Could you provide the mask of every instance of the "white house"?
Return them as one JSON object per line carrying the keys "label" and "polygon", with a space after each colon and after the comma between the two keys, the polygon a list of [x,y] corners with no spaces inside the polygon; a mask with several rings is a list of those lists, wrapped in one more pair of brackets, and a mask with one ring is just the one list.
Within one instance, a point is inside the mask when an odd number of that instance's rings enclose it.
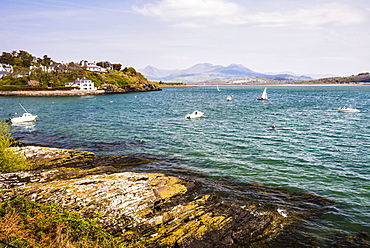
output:
{"label": "white house", "polygon": [[65,87],[79,87],[81,91],[82,90],[96,90],[96,87],[94,86],[94,82],[85,78],[79,79],[79,78],[71,82],[65,84]]}
{"label": "white house", "polygon": [[100,66],[96,65],[96,62],[81,61],[80,64],[82,67],[89,71],[100,73],[106,73],[107,71],[108,70]]}
{"label": "white house", "polygon": [[5,64],[0,63],[0,78],[1,78],[6,75],[8,75],[12,73],[13,73],[13,67],[11,65]]}
{"label": "white house", "polygon": [[48,72],[49,73],[55,70],[54,69],[53,67],[43,66],[35,66],[31,65],[30,68],[30,72],[39,69],[44,72]]}

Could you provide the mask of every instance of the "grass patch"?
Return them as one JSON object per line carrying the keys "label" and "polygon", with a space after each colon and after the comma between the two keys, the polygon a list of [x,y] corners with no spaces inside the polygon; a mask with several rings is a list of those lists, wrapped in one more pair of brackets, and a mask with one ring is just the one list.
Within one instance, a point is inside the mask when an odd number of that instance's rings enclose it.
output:
{"label": "grass patch", "polygon": [[26,170],[30,168],[30,165],[23,154],[18,153],[14,152],[9,148],[13,144],[13,140],[10,135],[10,125],[4,121],[0,121],[0,173],[13,172],[17,171]]}
{"label": "grass patch", "polygon": [[[97,222],[92,220],[83,218],[79,213],[66,211],[60,205],[55,203],[49,204],[41,204],[31,201],[29,201],[22,197],[20,197],[3,202],[0,206],[0,241],[16,247],[28,248],[33,247],[66,247],[70,248],[74,247],[83,248],[97,247],[101,248],[122,247],[144,247],[135,240],[129,240],[121,234],[114,235],[108,232]],[[0,247],[7,247],[1,245],[0,243]]]}

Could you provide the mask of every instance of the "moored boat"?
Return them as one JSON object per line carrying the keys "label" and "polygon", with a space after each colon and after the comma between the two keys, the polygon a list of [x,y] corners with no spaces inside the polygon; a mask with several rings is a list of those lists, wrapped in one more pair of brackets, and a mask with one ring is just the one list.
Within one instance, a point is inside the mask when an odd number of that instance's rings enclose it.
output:
{"label": "moored boat", "polygon": [[185,116],[186,119],[190,119],[201,118],[206,117],[203,115],[205,114],[199,111],[194,111],[194,112]]}
{"label": "moored boat", "polygon": [[339,109],[338,107],[338,112],[351,113],[361,112],[359,110],[355,108],[341,107]]}
{"label": "moored boat", "polygon": [[26,110],[21,104],[19,104],[23,109],[25,112],[22,116],[18,117],[13,117],[8,119],[7,121],[11,123],[15,123],[28,122],[36,121],[37,115],[33,115]]}

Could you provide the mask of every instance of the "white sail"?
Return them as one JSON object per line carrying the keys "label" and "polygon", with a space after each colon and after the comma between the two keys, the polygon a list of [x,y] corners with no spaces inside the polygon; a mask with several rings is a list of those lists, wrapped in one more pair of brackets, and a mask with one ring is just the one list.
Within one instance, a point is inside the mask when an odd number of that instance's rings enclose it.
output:
{"label": "white sail", "polygon": [[261,96],[262,99],[268,99],[267,93],[266,90],[268,88],[265,88]]}

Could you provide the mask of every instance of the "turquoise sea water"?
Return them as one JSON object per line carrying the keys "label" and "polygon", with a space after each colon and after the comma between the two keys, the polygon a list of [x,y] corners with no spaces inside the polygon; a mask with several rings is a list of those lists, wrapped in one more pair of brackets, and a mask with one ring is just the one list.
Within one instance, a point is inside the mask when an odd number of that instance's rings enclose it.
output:
{"label": "turquoise sea water", "polygon": [[[220,87],[221,91],[208,87],[164,88],[163,91],[87,97],[42,97],[20,98],[0,97],[0,118],[5,119],[10,113],[17,112],[22,113],[19,102],[30,112],[39,116],[36,123],[15,126],[14,136],[25,142],[41,144],[57,147],[89,150],[99,155],[122,154],[151,154],[166,157],[175,157],[183,161],[175,165],[198,170],[216,177],[227,176],[238,182],[253,182],[316,194],[333,200],[337,203],[326,213],[323,220],[311,227],[311,232],[315,235],[323,237],[339,232],[344,233],[361,229],[370,233],[370,87],[352,86],[341,87],[327,86],[292,86],[288,87],[282,86],[268,87],[269,101],[256,101],[264,87]],[[196,110],[204,112],[206,119],[186,120],[185,115]],[[358,108],[361,112],[349,114],[336,112],[340,106],[350,106]],[[234,95],[233,101],[225,101],[228,95]],[[270,127],[276,125],[276,130]]]}

